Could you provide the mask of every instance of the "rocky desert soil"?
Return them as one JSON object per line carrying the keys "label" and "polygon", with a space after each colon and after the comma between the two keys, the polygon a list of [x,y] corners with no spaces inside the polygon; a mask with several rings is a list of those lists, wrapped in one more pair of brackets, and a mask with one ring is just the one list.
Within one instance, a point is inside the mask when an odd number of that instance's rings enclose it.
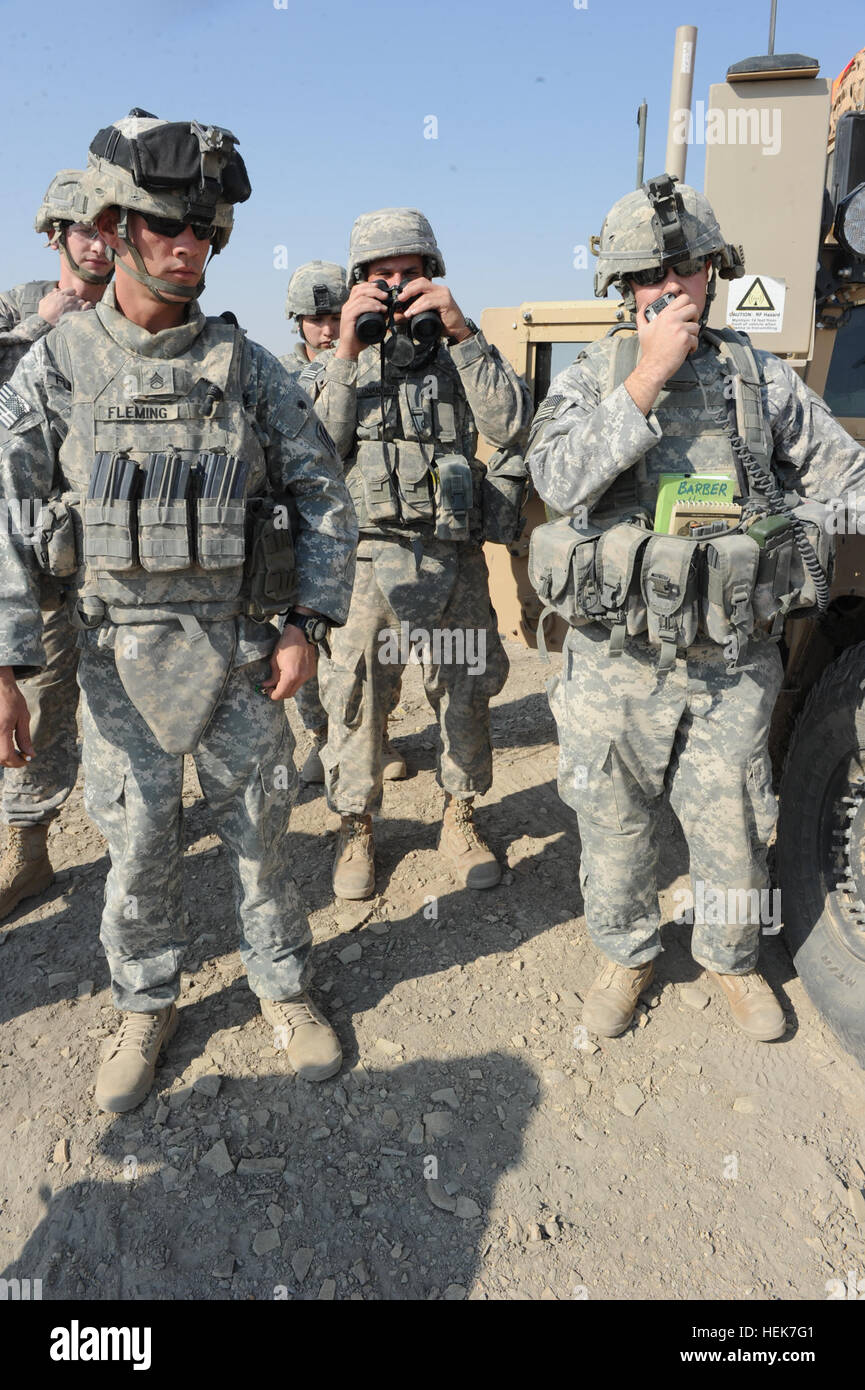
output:
{"label": "rocky desert soil", "polygon": [[[408,669],[392,735],[411,767],[408,780],[387,785],[378,835],[380,892],[366,904],[335,904],[329,884],[334,824],[319,786],[301,790],[285,852],[308,903],[315,937],[315,995],[340,1032],[347,1060],[341,1076],[316,1087],[295,1081],[245,983],[238,958],[227,868],[189,764],[185,797],[186,883],[190,930],[178,1032],[159,1066],[155,1091],[139,1110],[119,1118],[97,1112],[91,1094],[102,1041],[116,1026],[97,929],[107,860],[103,840],[83,815],[80,782],[50,836],[58,881],[41,899],[24,902],[1,935],[0,1102],[2,1106],[0,1260],[3,1278],[41,1279],[44,1299],[735,1299],[825,1299],[831,1279],[865,1278],[865,1077],[824,1026],[794,974],[781,937],[765,937],[763,963],[789,1014],[788,1034],[774,1046],[752,1043],[734,1029],[719,995],[689,955],[689,929],[669,922],[655,983],[632,1028],[619,1040],[594,1042],[579,1030],[581,999],[599,968],[581,916],[576,819],[557,797],[555,733],[537,655],[509,642],[513,673],[492,711],[497,775],[477,820],[508,866],[502,885],[488,893],[458,891],[435,851],[442,798],[433,778],[437,735],[415,666]],[[687,873],[687,851],[672,817],[659,822],[666,917]],[[301,762],[307,741],[289,701]]]}

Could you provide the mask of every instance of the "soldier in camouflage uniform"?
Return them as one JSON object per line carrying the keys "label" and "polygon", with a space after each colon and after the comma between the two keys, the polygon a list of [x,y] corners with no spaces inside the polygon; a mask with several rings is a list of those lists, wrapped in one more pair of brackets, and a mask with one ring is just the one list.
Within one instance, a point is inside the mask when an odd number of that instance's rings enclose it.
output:
{"label": "soldier in camouflage uniform", "polygon": [[[560,741],[559,788],[563,799],[577,812],[582,846],[580,875],[589,935],[608,961],[586,998],[583,1019],[592,1032],[612,1037],[625,1031],[660,950],[654,829],[662,796],[667,795],[688,839],[694,904],[712,901],[712,913],[695,913],[692,953],[721,987],[737,1025],[754,1039],[769,1041],[785,1033],[785,1014],[757,967],[760,926],[752,907],[768,883],[765,851],[777,817],[768,750],[768,726],[783,677],[778,647],[759,623],[732,664],[732,651],[708,639],[702,623],[689,643],[659,647],[637,630],[623,641],[625,623],[592,621],[568,630],[562,673],[548,687]],[[628,195],[612,208],[603,227],[595,289],[600,297],[615,283],[635,318],[636,329],[595,342],[555,379],[533,425],[528,464],[538,492],[552,509],[575,518],[587,535],[587,515],[607,535],[627,517],[653,516],[661,473],[719,473],[737,479],[723,388],[746,391],[743,372],[731,369],[729,352],[753,363],[752,462],[757,448],[788,495],[825,500],[862,481],[865,454],[786,364],[728,330],[713,335],[704,327],[717,273],[730,279],[743,271],[741,252],[726,243],[706,197],[663,177]],[[680,588],[662,582],[645,560],[627,593],[681,597]],[[667,292],[676,298],[649,321],[645,308]],[[601,602],[627,603],[619,594]]]}
{"label": "soldier in camouflage uniform", "polygon": [[[279,361],[297,382],[301,374],[320,353],[332,347],[338,339],[340,310],[348,295],[344,268],[334,263],[322,261],[313,261],[299,266],[291,276],[288,287],[285,310],[286,318],[294,321],[301,340]],[[324,773],[319,752],[327,740],[327,716],[320,702],[317,676],[313,676],[296,694],[295,701],[304,724],[312,739],[312,745],[300,771],[301,781],[311,784],[324,783]],[[314,388],[305,381],[299,383],[314,400]]]}
{"label": "soldier in camouflage uniform", "polygon": [[[321,354],[337,344],[339,333],[340,311],[348,296],[345,269],[334,262],[313,261],[297,267],[289,282],[286,303],[286,317],[295,321],[301,340],[290,353],[279,359],[315,402],[322,373],[314,366]],[[320,701],[317,678],[313,677],[301,688],[295,699],[305,727],[312,737],[312,745],[300,771],[300,779],[307,784],[321,784],[326,780],[320,753],[327,741],[327,715]],[[408,776],[404,758],[390,744],[386,730],[383,742],[382,776],[384,780],[398,780]],[[399,701],[398,685],[394,695],[394,708]]]}
{"label": "soldier in camouflage uniform", "polygon": [[[517,445],[523,439],[530,413],[528,389],[473,323],[465,319],[446,286],[431,283],[446,270],[428,220],[415,209],[397,207],[359,216],[352,230],[348,270],[351,292],[342,312],[339,347],[315,361],[320,384],[315,406],[342,455],[361,530],[357,572],[348,623],[334,638],[331,658],[322,664],[320,693],[329,717],[329,738],[324,754],[329,805],[342,816],[334,863],[334,893],[343,898],[364,898],[375,890],[372,818],[382,800],[382,736],[407,657],[406,642],[394,644],[388,634],[419,632],[426,694],[438,717],[442,739],[439,780],[446,794],[440,849],[464,885],[485,889],[500,881],[500,866],[473,826],[473,797],[488,790],[492,776],[488,705],[507,679],[508,664],[490,601],[487,570],[482,551],[483,523],[478,502],[484,469],[474,460],[479,429],[498,447]],[[384,342],[366,347],[356,328],[360,315],[382,316],[394,291]],[[415,317],[431,311],[439,317],[427,342],[422,344]],[[470,664],[469,642],[485,645],[485,663]],[[454,639],[450,648],[432,646],[439,633]]]}
{"label": "soldier in camouflage uniform", "polygon": [[[78,702],[76,638],[61,603],[59,586],[45,576],[40,584],[46,668],[25,683],[24,692],[30,714],[31,736],[38,755],[34,763],[21,769],[6,769],[3,780],[2,813],[9,830],[4,854],[0,864],[0,921],[13,911],[23,899],[42,893],[55,878],[47,850],[48,827],[75,784],[78,764],[76,715]],[[36,216],[35,230],[49,234],[49,244],[60,256],[59,281],[24,283],[0,296],[0,386],[10,378],[23,355],[58,322],[63,313],[93,309],[113,273],[104,242],[91,224],[79,221],[79,171],[65,170],[54,177]]]}
{"label": "soldier in camouflage uniform", "polygon": [[289,353],[279,359],[289,374],[298,375],[322,352],[334,346],[339,338],[340,311],[348,296],[345,269],[334,263],[317,260],[302,264],[293,272],[288,285],[285,310],[286,318],[294,321],[300,340]]}
{"label": "soldier in camouflage uniform", "polygon": [[[36,546],[3,534],[0,626],[0,762],[13,768],[32,755],[26,708],[12,677],[43,666],[35,559],[67,578],[81,638],[79,680],[83,696],[85,805],[109,843],[110,863],[101,931],[122,1023],[100,1067],[95,1098],[101,1109],[123,1112],[142,1102],[151,1087],[159,1049],[174,1031],[186,922],[181,893],[182,755],[191,753],[233,873],[242,958],[263,1012],[299,1076],[318,1081],[338,1070],[342,1058],[337,1037],[303,990],[310,975],[310,928],[286,859],[285,835],[296,784],[291,733],[281,705],[316,668],[316,643],[348,615],[357,527],[332,440],[275,358],[244,336],[231,315],[206,319],[197,304],[207,254],[220,251],[230,236],[234,204],[250,196],[248,180],[231,132],[197,123],[167,123],[137,110],[94,137],[84,184],[85,207],[111,248],[119,277],[92,314],[67,315],[21,364],[1,395],[0,486],[6,498],[39,498],[63,490],[45,509]],[[295,543],[286,518],[296,512]],[[285,622],[280,637],[269,618]]]}

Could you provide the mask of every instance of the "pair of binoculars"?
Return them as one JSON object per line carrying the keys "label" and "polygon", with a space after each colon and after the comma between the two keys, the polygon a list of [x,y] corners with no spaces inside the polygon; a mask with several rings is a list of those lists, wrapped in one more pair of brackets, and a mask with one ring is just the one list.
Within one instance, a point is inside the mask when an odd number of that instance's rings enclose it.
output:
{"label": "pair of binoculars", "polygon": [[[356,336],[366,345],[381,343],[390,329],[395,331],[394,316],[397,311],[403,311],[420,296],[416,295],[407,300],[399,301],[399,296],[411,277],[407,277],[398,286],[390,287],[381,279],[372,282],[388,296],[382,311],[369,311],[358,316],[355,327]],[[427,310],[406,320],[405,330],[417,344],[425,346],[443,336],[443,324],[439,313],[434,310]]]}

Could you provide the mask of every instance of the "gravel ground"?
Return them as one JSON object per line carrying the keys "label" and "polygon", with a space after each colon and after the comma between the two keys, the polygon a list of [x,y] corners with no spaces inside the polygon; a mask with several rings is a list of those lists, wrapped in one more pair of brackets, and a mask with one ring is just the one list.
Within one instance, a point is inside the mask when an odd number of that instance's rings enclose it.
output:
{"label": "gravel ground", "polygon": [[[409,667],[392,733],[412,775],[388,787],[377,826],[380,895],[363,904],[335,904],[329,887],[334,825],[320,788],[305,788],[285,846],[310,909],[315,942],[315,996],[336,1025],[347,1057],[342,1075],[317,1087],[295,1081],[259,1013],[239,966],[227,868],[188,763],[186,791],[186,885],[191,925],[178,1032],[166,1051],[149,1101],[127,1117],[101,1115],[91,1099],[101,1043],[116,1026],[97,929],[107,859],[103,839],[84,817],[79,785],[50,836],[59,880],[43,897],[23,904],[0,939],[4,985],[0,1030],[0,1102],[2,1106],[0,1256],[4,1277],[42,1278],[43,1298],[272,1299],[825,1299],[827,1280],[865,1274],[865,1119],[862,1073],[833,1040],[794,976],[781,937],[765,938],[763,963],[789,1014],[789,1032],[778,1045],[753,1044],[734,1029],[722,1000],[689,955],[687,926],[667,925],[655,982],[632,1028],[621,1039],[590,1042],[579,1030],[581,1000],[599,968],[581,916],[576,821],[557,798],[555,733],[537,655],[509,642],[513,673],[493,709],[496,779],[477,820],[508,866],[502,885],[486,893],[459,891],[435,851],[442,803],[433,773],[437,736],[415,667]],[[687,868],[687,852],[672,817],[659,822],[666,916]],[[291,705],[300,762],[308,744]]]}

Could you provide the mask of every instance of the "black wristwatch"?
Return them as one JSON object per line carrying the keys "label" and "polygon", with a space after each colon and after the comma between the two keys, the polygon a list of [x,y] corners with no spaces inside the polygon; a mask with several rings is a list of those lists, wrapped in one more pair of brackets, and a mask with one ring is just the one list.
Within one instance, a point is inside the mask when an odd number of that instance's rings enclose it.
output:
{"label": "black wristwatch", "polygon": [[303,633],[308,643],[322,648],[328,652],[327,641],[329,625],[325,619],[318,615],[301,613],[293,608],[287,613],[284,624],[290,624],[299,628]]}

